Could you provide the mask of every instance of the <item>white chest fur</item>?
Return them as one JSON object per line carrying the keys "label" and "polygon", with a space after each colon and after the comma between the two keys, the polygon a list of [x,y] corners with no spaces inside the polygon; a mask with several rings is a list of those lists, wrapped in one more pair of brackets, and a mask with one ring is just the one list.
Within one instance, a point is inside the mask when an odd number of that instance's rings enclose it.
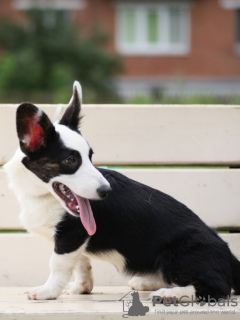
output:
{"label": "white chest fur", "polygon": [[34,198],[29,197],[25,202],[25,203],[21,205],[22,209],[20,215],[20,220],[24,227],[28,230],[32,232],[37,233],[45,237],[52,239],[54,235],[55,231],[55,227],[60,221],[64,213],[64,210],[55,198],[51,194],[47,194],[42,196]]}
{"label": "white chest fur", "polygon": [[14,156],[4,167],[10,182],[9,186],[14,192],[21,207],[20,220],[24,227],[31,232],[37,233],[50,239],[52,239],[55,231],[55,227],[62,217],[64,213],[64,209],[54,196],[47,190],[39,179],[23,165],[21,161],[23,157],[22,152],[18,149]]}

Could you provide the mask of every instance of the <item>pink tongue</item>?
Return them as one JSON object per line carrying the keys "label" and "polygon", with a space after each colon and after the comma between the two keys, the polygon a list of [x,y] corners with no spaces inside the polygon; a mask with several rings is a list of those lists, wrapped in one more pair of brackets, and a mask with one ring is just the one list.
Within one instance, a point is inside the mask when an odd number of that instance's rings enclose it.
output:
{"label": "pink tongue", "polygon": [[75,194],[74,194],[78,204],[79,208],[81,221],[82,223],[89,235],[93,235],[96,231],[96,224],[94,219],[92,210],[90,204],[88,200],[81,197]]}

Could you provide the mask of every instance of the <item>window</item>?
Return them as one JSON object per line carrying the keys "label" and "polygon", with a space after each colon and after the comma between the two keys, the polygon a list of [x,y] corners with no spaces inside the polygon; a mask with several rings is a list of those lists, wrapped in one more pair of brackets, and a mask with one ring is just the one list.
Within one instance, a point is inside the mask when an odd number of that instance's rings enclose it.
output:
{"label": "window", "polygon": [[85,0],[14,0],[13,2],[13,6],[15,9],[22,10],[27,10],[33,7],[41,9],[45,9],[66,10],[74,10],[83,9],[86,5],[86,4]]}
{"label": "window", "polygon": [[190,12],[189,5],[185,4],[151,4],[121,4],[117,5],[117,27],[116,25],[117,35],[116,39],[118,51],[123,54],[132,54],[136,55],[147,54],[185,54],[189,52],[189,40],[190,18]]}
{"label": "window", "polygon": [[71,20],[71,13],[67,10],[41,10],[42,12],[44,25],[48,28],[53,28],[61,26],[67,26],[70,24]]}
{"label": "window", "polygon": [[54,28],[60,26],[66,26],[70,24],[71,20],[71,11],[76,10],[83,9],[86,4],[85,0],[67,0],[69,1],[61,0],[13,0],[13,8],[20,10],[30,10],[34,8],[41,10],[44,24],[47,28]]}
{"label": "window", "polygon": [[240,51],[240,9],[237,9],[236,12],[236,49],[239,54]]}
{"label": "window", "polygon": [[221,6],[227,9],[233,9],[238,8],[240,4],[239,5],[239,0],[220,0],[220,2]]}
{"label": "window", "polygon": [[223,8],[233,10],[235,11],[235,39],[234,48],[236,53],[239,54],[240,54],[240,1],[238,0],[220,0],[220,4],[221,4]]}

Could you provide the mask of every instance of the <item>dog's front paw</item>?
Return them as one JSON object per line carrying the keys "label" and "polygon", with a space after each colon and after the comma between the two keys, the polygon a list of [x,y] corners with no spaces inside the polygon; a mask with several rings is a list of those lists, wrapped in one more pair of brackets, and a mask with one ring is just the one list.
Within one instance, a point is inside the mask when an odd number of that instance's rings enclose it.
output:
{"label": "dog's front paw", "polygon": [[142,291],[146,290],[146,285],[144,280],[145,280],[144,278],[136,276],[132,277],[128,282],[128,286],[132,288],[130,289]]}
{"label": "dog's front paw", "polygon": [[159,288],[158,283],[157,281],[154,281],[146,277],[134,276],[128,282],[128,286],[132,288],[131,289],[135,290],[144,291],[149,291],[154,290],[158,288]]}
{"label": "dog's front paw", "polygon": [[28,293],[28,299],[33,300],[50,300],[55,299],[59,296],[59,292],[57,292],[43,285],[43,286],[38,287],[31,289]]}
{"label": "dog's front paw", "polygon": [[164,299],[168,299],[172,300],[173,298],[176,294],[176,290],[173,290],[176,288],[162,288],[156,291],[152,292],[151,291],[150,298],[153,298],[155,296],[160,296],[164,301]]}
{"label": "dog's front paw", "polygon": [[69,288],[66,293],[70,295],[73,295],[85,293],[87,294],[91,292],[93,288],[93,279],[91,278],[87,278],[89,279],[85,279],[81,282],[75,281],[77,282],[72,283],[70,287]]}

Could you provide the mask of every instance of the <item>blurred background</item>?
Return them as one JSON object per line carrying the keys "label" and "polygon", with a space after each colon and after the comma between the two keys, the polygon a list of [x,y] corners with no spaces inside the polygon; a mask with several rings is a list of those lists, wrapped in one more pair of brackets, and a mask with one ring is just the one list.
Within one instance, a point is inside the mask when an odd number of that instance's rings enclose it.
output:
{"label": "blurred background", "polygon": [[37,103],[68,103],[69,91],[75,78],[83,85],[84,103],[167,103],[203,103],[210,104],[219,103],[240,104],[240,0],[170,0],[166,1],[144,0],[17,0],[0,0],[0,103],[17,103],[28,100]]}

